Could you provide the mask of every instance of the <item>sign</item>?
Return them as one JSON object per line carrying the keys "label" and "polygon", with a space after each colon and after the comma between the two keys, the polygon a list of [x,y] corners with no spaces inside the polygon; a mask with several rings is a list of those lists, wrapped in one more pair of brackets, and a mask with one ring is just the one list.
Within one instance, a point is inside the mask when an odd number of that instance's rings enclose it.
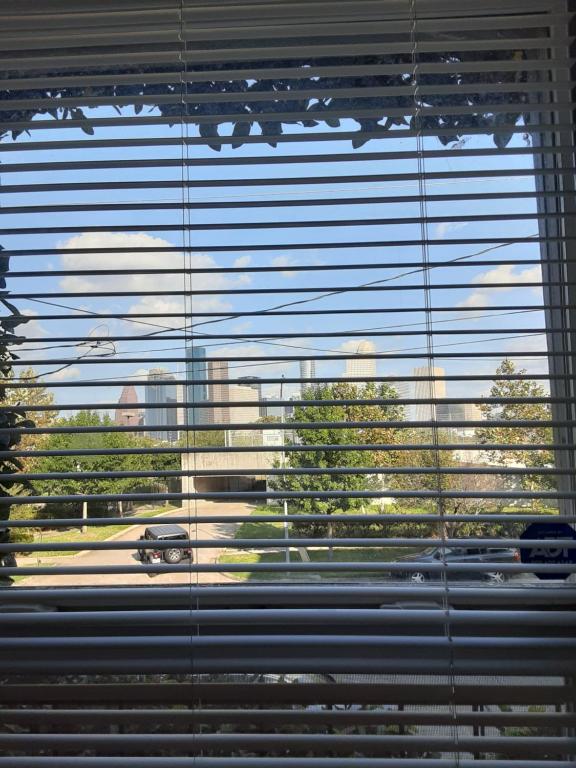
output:
{"label": "sign", "polygon": [[279,446],[283,445],[283,434],[282,430],[263,430],[262,435],[262,444],[265,446]]}
{"label": "sign", "polygon": [[[521,539],[526,540],[527,545],[520,548],[520,558],[522,563],[529,564],[548,564],[555,565],[576,563],[576,549],[565,546],[563,542],[576,540],[576,531],[568,523],[550,522],[537,522],[529,525],[521,535]],[[553,573],[544,573],[540,572],[535,574],[541,580],[566,579],[570,574],[569,572]],[[550,546],[529,546],[528,543],[530,539],[550,540]]]}

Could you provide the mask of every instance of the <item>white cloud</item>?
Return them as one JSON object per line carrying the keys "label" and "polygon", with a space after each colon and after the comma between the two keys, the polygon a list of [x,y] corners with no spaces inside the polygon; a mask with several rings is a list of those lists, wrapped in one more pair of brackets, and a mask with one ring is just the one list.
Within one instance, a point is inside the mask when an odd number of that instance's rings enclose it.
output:
{"label": "white cloud", "polygon": [[30,309],[22,309],[20,313],[30,318],[29,320],[17,326],[14,330],[16,336],[23,338],[22,346],[15,346],[14,351],[22,360],[43,358],[52,353],[46,351],[42,339],[49,334],[48,330],[34,317],[38,314]]}
{"label": "white cloud", "polygon": [[538,265],[515,272],[516,266],[508,264],[499,264],[494,268],[473,278],[471,282],[478,284],[487,284],[500,282],[505,283],[513,282],[522,284],[539,281],[541,278],[541,270]]}
{"label": "white cloud", "polygon": [[438,239],[444,239],[447,235],[451,233],[462,229],[469,225],[467,222],[442,222],[436,226],[435,231],[435,237]]}
{"label": "white cloud", "polygon": [[27,338],[41,338],[48,335],[48,331],[41,324],[38,320],[34,319],[37,314],[36,312],[30,309],[21,309],[21,314],[31,318],[31,319],[16,328],[16,334],[24,336]]}
{"label": "white cloud", "polygon": [[[105,232],[101,233],[85,233],[71,238],[63,244],[62,265],[64,269],[94,271],[105,269],[117,269],[134,270],[133,274],[121,275],[103,275],[71,276],[63,278],[60,284],[62,291],[85,293],[87,298],[95,292],[122,290],[133,292],[153,292],[157,295],[143,296],[135,301],[128,311],[134,314],[142,312],[175,312],[179,313],[228,310],[230,306],[218,296],[170,297],[161,297],[166,292],[185,290],[222,290],[248,283],[250,278],[246,275],[229,275],[220,273],[194,274],[186,280],[180,271],[185,267],[212,269],[218,266],[212,257],[204,253],[193,253],[185,260],[181,252],[151,253],[140,252],[141,248],[157,247],[162,248],[172,246],[167,240],[142,233],[124,233]],[[168,318],[158,317],[145,321],[175,327],[182,325],[178,318]],[[172,269],[174,273],[155,275],[138,274],[139,270],[157,268]],[[76,249],[97,248],[104,252],[81,254]],[[126,248],[126,252],[118,253],[104,249]]]}
{"label": "white cloud", "polygon": [[80,368],[75,367],[67,367],[49,374],[46,374],[44,378],[53,381],[62,381],[70,379],[78,378],[81,374]]}
{"label": "white cloud", "polygon": [[[540,282],[542,278],[541,269],[538,265],[517,271],[515,265],[501,264],[474,277],[470,282],[479,285],[501,284],[514,283],[514,287],[501,287],[481,288],[474,291],[464,300],[455,306],[459,307],[481,307],[491,305],[496,294],[511,291],[527,283]],[[531,289],[537,296],[541,290],[539,286],[535,286]]]}
{"label": "white cloud", "polygon": [[[271,266],[278,267],[283,267],[296,266],[298,262],[288,256],[278,256],[273,258],[271,262]],[[288,270],[280,272],[281,276],[285,278],[289,279],[294,277],[296,273]]]}
{"label": "white cloud", "polygon": [[253,326],[253,322],[249,320],[241,322],[235,323],[232,327],[232,332],[238,334],[246,333],[251,330]]}
{"label": "white cloud", "polygon": [[547,342],[545,333],[521,338],[511,339],[506,344],[504,348],[506,353],[527,353],[527,359],[513,357],[513,360],[518,368],[523,368],[530,374],[549,374],[548,356],[539,356],[534,358],[530,358],[530,354],[536,352],[543,352],[547,351]]}
{"label": "white cloud", "polygon": [[236,258],[233,263],[233,268],[244,268],[250,265],[251,261],[251,257],[247,255]]}

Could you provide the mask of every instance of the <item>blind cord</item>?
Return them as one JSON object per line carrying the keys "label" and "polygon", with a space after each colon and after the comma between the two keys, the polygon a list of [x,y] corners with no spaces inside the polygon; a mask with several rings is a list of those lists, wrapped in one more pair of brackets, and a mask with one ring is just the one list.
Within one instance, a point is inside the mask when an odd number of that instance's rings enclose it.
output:
{"label": "blind cord", "polygon": [[[183,55],[187,47],[186,37],[184,33],[184,0],[179,1],[178,51],[180,82],[180,126],[182,167],[181,165],[182,241],[183,245],[182,258],[184,267],[183,274],[183,317],[193,319],[193,277],[191,271],[192,264],[190,218],[190,175],[188,122],[185,118],[187,99],[187,57]],[[199,623],[194,628],[194,608],[199,611],[198,574],[196,570],[196,594],[194,599],[193,590],[193,565],[198,559],[198,548],[190,548],[188,589],[190,657],[190,680],[192,708],[196,707],[194,694],[196,674],[194,639],[194,635],[199,636]],[[187,498],[182,500],[187,506],[188,528],[188,537],[192,541],[192,512],[190,498],[190,484],[194,476],[187,476]],[[184,328],[184,354],[185,378],[189,379],[187,371],[188,362],[187,357],[189,349],[194,350],[194,339],[189,337],[188,324]],[[190,462],[190,438],[194,447],[196,446],[196,431],[185,430],[186,451],[181,458],[186,457],[186,461]],[[192,734],[193,738],[192,765],[196,764],[197,751],[195,744],[199,726],[196,718],[192,718]],[[190,385],[186,384],[184,388],[184,400],[189,401],[188,393]],[[194,498],[193,511],[194,519],[197,520],[197,500]],[[196,522],[194,526],[194,539],[198,541],[198,527]],[[192,451],[194,470],[196,470],[196,452]],[[185,423],[188,418],[188,411],[185,411]]]}
{"label": "blind cord", "polygon": [[[423,290],[424,294],[424,309],[426,325],[426,342],[429,376],[433,377],[434,367],[434,329],[430,279],[430,257],[428,243],[426,172],[422,131],[419,83],[419,55],[417,33],[418,29],[417,0],[410,0],[411,29],[410,34],[412,47],[414,115],[416,137],[419,195],[421,241]],[[460,768],[459,732],[456,707],[456,682],[454,662],[454,651],[451,628],[446,553],[446,541],[447,535],[445,515],[445,504],[442,495],[442,485],[440,441],[436,406],[432,403],[430,416],[433,422],[431,433],[436,474],[437,507],[441,539],[440,550],[443,568],[441,574],[443,585],[442,599],[444,618],[444,633],[448,646],[448,676],[451,693],[450,707],[452,718],[452,729],[454,745],[455,768]],[[429,382],[429,395],[433,403],[436,401],[436,381],[432,377]]]}

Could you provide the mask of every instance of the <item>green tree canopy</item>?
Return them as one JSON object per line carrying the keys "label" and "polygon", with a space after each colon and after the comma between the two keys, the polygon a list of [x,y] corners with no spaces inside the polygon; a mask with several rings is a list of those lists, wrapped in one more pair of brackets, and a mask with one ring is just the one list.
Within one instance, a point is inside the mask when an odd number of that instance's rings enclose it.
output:
{"label": "green tree canopy", "polygon": [[[376,487],[376,476],[383,467],[391,465],[399,459],[394,451],[387,455],[380,451],[351,450],[330,450],[322,446],[359,445],[369,443],[389,443],[399,440],[398,428],[374,427],[328,427],[295,427],[296,442],[306,446],[309,450],[288,453],[286,463],[287,467],[307,469],[316,467],[327,471],[323,475],[290,475],[278,478],[275,484],[277,490],[330,492],[335,491],[363,491]],[[306,388],[302,394],[302,399],[312,401],[329,401],[325,404],[314,402],[296,407],[291,421],[295,423],[318,422],[398,421],[404,418],[403,408],[396,404],[379,404],[379,400],[397,399],[397,394],[393,387],[385,384],[377,388],[372,383],[362,387],[347,383]],[[306,513],[320,513],[331,514],[338,511],[356,509],[369,502],[360,498],[305,498],[293,502],[294,509]],[[348,469],[356,467],[374,467],[374,476],[363,474],[337,474],[334,470],[339,467]],[[370,403],[349,405],[332,401],[366,398]]]}
{"label": "green tree canopy", "polygon": [[[34,421],[36,428],[45,428],[54,424],[58,414],[57,406],[51,409],[54,404],[54,395],[44,386],[30,388],[14,388],[7,386],[4,404],[19,409],[29,418]],[[47,435],[26,433],[21,435],[17,446],[19,450],[37,450],[43,447],[47,439]],[[31,367],[25,367],[18,376],[18,383],[36,382],[37,376],[36,371]],[[24,469],[30,465],[30,459],[25,458],[21,460]],[[31,407],[42,407],[50,410],[31,410]],[[14,379],[13,373],[9,378]]]}
{"label": "green tree canopy", "polygon": [[[33,468],[36,473],[66,472],[72,474],[78,471],[89,472],[138,471],[160,471],[180,468],[179,454],[155,454],[148,452],[143,454],[100,454],[84,456],[49,456],[37,457],[34,461]],[[91,478],[79,480],[72,478],[66,479],[35,481],[35,491],[39,494],[53,493],[56,483],[59,495],[91,494],[117,494],[141,491],[155,492],[167,487],[163,478]],[[81,449],[108,450],[132,448],[151,448],[153,444],[149,438],[145,438],[136,433],[112,432],[51,433],[43,447],[49,450],[65,450],[76,451]],[[74,415],[57,420],[56,426],[70,427],[113,426],[110,417],[94,411],[82,411]],[[94,503],[89,506],[89,512],[97,516],[106,511],[107,505]]]}
{"label": "green tree canopy", "polygon": [[[506,450],[486,450],[491,463],[501,465],[518,465],[536,469],[554,465],[555,459],[551,450],[534,450],[527,448],[514,448],[515,445],[524,445],[549,444],[553,441],[552,429],[545,424],[532,426],[498,426],[490,421],[530,421],[545,422],[551,420],[551,412],[549,403],[537,401],[547,395],[543,386],[537,382],[526,378],[496,379],[493,383],[489,394],[490,398],[505,400],[520,400],[520,402],[485,402],[480,405],[481,412],[487,421],[486,425],[476,430],[477,441],[484,444],[499,444],[511,447]],[[520,475],[522,489],[535,491],[555,488],[553,475]],[[496,370],[496,375],[526,377],[526,369],[517,369],[513,361],[505,359]]]}

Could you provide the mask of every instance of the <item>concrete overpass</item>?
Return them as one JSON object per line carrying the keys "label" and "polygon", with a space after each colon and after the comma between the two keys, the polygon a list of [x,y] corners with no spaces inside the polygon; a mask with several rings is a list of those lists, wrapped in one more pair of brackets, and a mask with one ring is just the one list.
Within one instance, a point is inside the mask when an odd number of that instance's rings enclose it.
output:
{"label": "concrete overpass", "polygon": [[182,454],[182,470],[191,474],[182,477],[182,493],[254,490],[265,482],[265,470],[272,468],[274,464],[280,462],[281,452],[256,451],[238,452],[233,451],[227,452],[209,452],[186,454]]}

